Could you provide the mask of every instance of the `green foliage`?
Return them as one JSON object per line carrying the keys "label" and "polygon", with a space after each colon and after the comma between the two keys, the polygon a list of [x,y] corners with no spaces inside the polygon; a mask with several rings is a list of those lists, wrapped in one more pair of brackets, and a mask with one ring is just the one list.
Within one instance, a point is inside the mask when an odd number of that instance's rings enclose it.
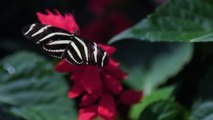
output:
{"label": "green foliage", "polygon": [[[186,64],[191,60],[191,57],[193,53],[193,48],[192,44],[184,43],[152,43],[136,41],[130,41],[132,40],[128,41],[124,41],[115,43],[114,46],[116,46],[117,50],[115,57],[121,62],[121,65],[128,74],[128,79],[124,81],[128,83],[128,85],[129,85],[134,88],[143,90],[145,93],[145,95],[148,95],[160,85],[165,83],[168,79],[176,75],[184,66]],[[135,46],[133,47],[128,47],[130,46]]]}
{"label": "green foliage", "polygon": [[[117,35],[110,40],[110,44],[116,42],[114,45],[118,48],[117,58],[121,63],[122,67],[126,70],[129,75],[127,80],[127,84],[134,88],[144,90],[145,96],[142,101],[131,109],[131,117],[136,120],[141,113],[140,120],[188,120],[188,114],[185,109],[176,103],[166,101],[154,102],[160,100],[172,100],[171,90],[165,91],[158,87],[166,82],[170,78],[177,75],[191,59],[193,53],[193,48],[191,44],[165,43],[168,42],[202,42],[213,41],[213,24],[212,20],[213,16],[212,12],[213,10],[213,0],[171,0],[164,5],[160,7],[152,14],[147,17],[134,26]],[[192,73],[195,74],[201,74],[200,83],[197,87],[198,91],[197,97],[204,99],[212,98],[213,89],[212,88],[212,74],[213,70],[212,64],[204,76],[200,73]],[[192,120],[211,120],[213,115],[212,114],[211,104],[206,104],[201,102],[200,106],[193,108],[192,116]],[[157,43],[135,42],[136,40],[145,41],[164,41],[164,43]],[[207,64],[204,58],[200,58],[205,65]],[[184,79],[188,79],[185,75],[180,77]],[[127,40],[131,38],[131,42]],[[209,50],[208,54],[212,54]],[[115,41],[123,41],[121,42],[117,42]],[[188,68],[189,70],[194,68]],[[133,46],[135,47],[128,47]]]}
{"label": "green foliage", "polygon": [[[196,48],[188,42],[209,42],[213,41],[213,21],[212,23],[213,15],[212,13],[213,9],[213,0],[168,0],[168,2],[156,9],[154,13],[149,15],[134,26],[115,36],[109,41],[119,50],[115,56],[121,63],[122,68],[128,73],[128,77],[125,83],[129,86],[136,89],[140,89],[144,91],[145,95],[142,101],[130,110],[132,120],[188,120],[190,115],[191,120],[213,120],[212,101],[205,102],[204,100],[212,99],[213,95],[212,94],[213,64],[208,62],[212,60],[212,44],[207,48],[197,45]],[[180,86],[188,87],[188,89],[192,89],[193,93],[187,93],[190,91],[187,91],[176,89],[176,91],[182,91],[180,95],[185,96],[190,94],[192,98],[188,98],[190,102],[194,102],[196,98],[201,100],[198,105],[196,101],[193,107],[188,104],[187,101],[182,101],[172,102],[173,98],[178,97],[178,95],[173,93],[175,87],[171,89],[167,86],[165,86],[168,81],[171,77],[176,83],[172,83],[173,86],[179,83]],[[188,108],[192,107],[192,113],[191,116],[185,108],[178,104],[178,102],[182,103],[184,106],[186,103]],[[199,73],[193,73],[190,71],[199,71]],[[192,84],[185,81],[196,82]],[[191,62],[189,66],[184,66],[190,62]],[[164,88],[158,87],[164,85]],[[186,42],[184,43],[178,43],[176,42]],[[197,81],[193,81],[194,78]],[[181,79],[182,81],[177,81]],[[163,100],[165,101],[158,101]]]}
{"label": "green foliage", "polygon": [[130,115],[132,119],[137,120],[137,117],[138,119],[140,115],[144,110],[145,108],[154,102],[161,100],[166,100],[171,99],[172,101],[172,94],[174,90],[175,87],[173,86],[168,86],[170,87],[166,87],[158,89],[157,90],[152,92],[150,95],[144,96],[144,97],[140,103],[135,105],[132,109]]}
{"label": "green foliage", "polygon": [[212,120],[213,118],[213,101],[209,100],[207,101],[200,101],[196,103],[195,104],[192,109],[192,114],[190,120]]}
{"label": "green foliage", "polygon": [[[40,56],[30,52],[22,52],[9,56],[5,58],[0,61],[0,77],[1,75],[0,82],[0,114],[3,112],[9,114],[8,116],[14,116],[13,120],[16,118],[20,119],[21,118],[27,120],[70,120],[71,118],[76,119],[76,112],[74,108],[74,104],[73,101],[67,98],[68,87],[62,75],[53,71],[53,67],[50,62]],[[5,119],[9,120],[9,118],[7,119],[5,115]]]}
{"label": "green foliage", "polygon": [[169,100],[166,100],[162,101],[158,101],[153,103],[146,108],[142,113],[139,119],[140,120],[188,120],[188,113],[186,109],[180,105],[174,102],[168,101]]}
{"label": "green foliage", "polygon": [[213,100],[212,102],[213,94],[213,86],[212,88],[213,82],[213,64],[211,61],[210,65],[205,73],[204,77],[201,80],[198,87],[198,100],[193,104],[192,109],[191,120],[212,120],[213,118]]}
{"label": "green foliage", "polygon": [[167,3],[159,8],[154,13],[150,15],[145,19],[144,19],[134,26],[117,35],[110,40],[110,43],[124,39],[129,39],[129,38],[141,40],[156,41],[183,42],[200,42],[213,41],[213,24],[212,20],[213,16],[212,12],[213,10],[213,1],[211,0],[168,0],[168,3]]}

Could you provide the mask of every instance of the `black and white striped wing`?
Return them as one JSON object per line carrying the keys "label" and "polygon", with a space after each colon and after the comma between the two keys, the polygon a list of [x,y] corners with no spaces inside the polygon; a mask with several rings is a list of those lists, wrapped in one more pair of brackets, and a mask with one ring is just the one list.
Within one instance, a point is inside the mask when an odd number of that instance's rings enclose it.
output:
{"label": "black and white striped wing", "polygon": [[101,48],[94,42],[89,41],[85,40],[74,34],[70,34],[70,33],[64,30],[48,25],[43,25],[38,23],[34,23],[24,27],[23,31],[22,31],[24,36],[40,46],[42,49],[50,55],[61,59],[65,58],[69,63],[77,65],[84,65],[82,64],[94,65],[102,67],[106,65],[109,62],[108,57],[105,51]]}
{"label": "black and white striped wing", "polygon": [[49,25],[43,25],[38,23],[34,23],[34,24],[27,25],[27,26],[23,28],[22,32],[25,37],[29,39],[33,42],[37,44],[46,52],[50,55],[54,57],[61,58],[63,58],[63,54],[64,54],[67,43],[65,44],[61,44],[57,46],[55,45],[53,46],[49,45],[47,45],[53,42],[62,41],[64,39],[66,39],[70,41],[70,38],[71,34],[63,30],[53,27]]}
{"label": "black and white striped wing", "polygon": [[[84,64],[92,65],[96,65],[102,67],[108,64],[109,60],[107,53],[100,47],[94,42],[93,42],[86,40],[83,39],[78,36],[72,36],[71,38],[73,43],[77,46],[78,46],[79,53],[82,53],[77,55],[79,56],[77,57],[81,58],[81,56]],[[72,57],[70,53],[73,53],[73,51],[72,51],[74,47],[72,45],[68,48],[67,52],[67,56],[65,57],[69,60],[68,61],[72,60]]]}

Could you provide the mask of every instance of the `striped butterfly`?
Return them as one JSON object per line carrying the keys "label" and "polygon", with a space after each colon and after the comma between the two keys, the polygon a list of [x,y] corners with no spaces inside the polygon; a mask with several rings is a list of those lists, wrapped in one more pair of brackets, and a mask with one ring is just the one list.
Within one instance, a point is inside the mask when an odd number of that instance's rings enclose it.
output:
{"label": "striped butterfly", "polygon": [[51,56],[62,59],[64,59],[70,63],[70,64],[79,65],[92,65],[102,67],[106,66],[108,64],[109,60],[107,53],[100,47],[94,42],[86,40],[78,36],[76,32],[72,33],[70,33],[62,29],[49,25],[45,25],[38,23],[34,23],[24,27],[22,31],[23,35],[28,39],[39,45],[41,48]]}

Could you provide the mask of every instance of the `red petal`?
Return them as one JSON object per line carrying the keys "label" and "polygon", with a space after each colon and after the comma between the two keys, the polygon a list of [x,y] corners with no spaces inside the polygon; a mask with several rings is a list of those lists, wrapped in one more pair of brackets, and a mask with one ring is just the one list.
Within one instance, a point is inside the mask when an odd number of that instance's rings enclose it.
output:
{"label": "red petal", "polygon": [[109,63],[105,68],[104,72],[106,72],[114,76],[116,79],[121,80],[125,79],[127,76],[127,74],[122,71],[118,66],[118,63],[114,61],[111,59],[110,59]]}
{"label": "red petal", "polygon": [[99,46],[106,51],[109,56],[113,54],[116,50],[116,48],[111,46],[100,44],[97,45]]}
{"label": "red petal", "polygon": [[65,17],[67,30],[68,31],[71,33],[75,32],[77,29],[78,35],[80,35],[80,31],[79,27],[74,18],[72,14],[68,13],[66,15],[65,13],[64,19]]}
{"label": "red petal", "polygon": [[83,70],[85,66],[79,66],[73,65],[69,63],[64,59],[56,65],[55,70],[59,72],[77,72]]}
{"label": "red petal", "polygon": [[79,116],[78,120],[92,120],[98,116],[97,113],[97,106],[93,105],[94,106],[90,106],[85,108],[81,108],[79,112]]}
{"label": "red petal", "polygon": [[70,80],[81,81],[82,76],[82,72],[78,71],[79,72],[73,72],[70,77]]}
{"label": "red petal", "polygon": [[119,67],[119,62],[118,62],[115,60],[111,58],[110,57],[109,64],[110,64],[112,65],[110,66]]}
{"label": "red petal", "polygon": [[85,90],[84,89],[82,86],[81,82],[79,81],[75,81],[75,83],[74,84],[69,92],[68,97],[71,98],[75,98],[82,94]]}
{"label": "red petal", "polygon": [[141,99],[143,95],[143,92],[141,91],[129,90],[127,90],[123,92],[120,96],[120,100],[122,103],[130,106],[139,102],[140,102]]}
{"label": "red petal", "polygon": [[82,78],[81,80],[83,85],[85,89],[88,93],[89,94],[93,94],[91,93],[95,94],[100,95],[102,94],[102,82],[100,78],[100,72],[98,67],[92,66],[87,66],[82,73]]}
{"label": "red petal", "polygon": [[46,10],[46,13],[48,14],[43,14],[39,12],[37,12],[37,16],[39,20],[42,24],[47,24],[63,29],[69,31],[71,33],[72,33],[76,30],[80,32],[79,28],[77,24],[74,19],[74,17],[70,14],[65,14],[65,16],[64,16],[59,12],[56,10],[55,9],[55,14],[48,10]]}
{"label": "red petal", "polygon": [[113,98],[109,93],[108,95],[107,93],[103,95],[101,99],[98,107],[98,111],[99,115],[103,116],[105,118],[111,118],[115,116],[117,112],[116,109],[116,107],[115,102]]}
{"label": "red petal", "polygon": [[81,101],[81,105],[79,106],[87,106],[92,104],[96,101],[98,101],[96,100],[100,97],[98,95],[94,94],[87,94],[83,96]]}
{"label": "red petal", "polygon": [[122,87],[119,80],[118,80],[107,74],[105,74],[104,77],[104,84],[108,90],[114,94],[119,94],[121,92],[122,88]]}

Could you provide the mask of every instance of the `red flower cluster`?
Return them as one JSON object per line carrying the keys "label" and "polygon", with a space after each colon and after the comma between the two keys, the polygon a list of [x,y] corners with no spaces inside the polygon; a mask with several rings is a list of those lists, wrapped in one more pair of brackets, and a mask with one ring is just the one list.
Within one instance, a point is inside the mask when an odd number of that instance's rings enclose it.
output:
{"label": "red flower cluster", "polygon": [[[80,109],[79,114],[79,120],[91,120],[97,117],[99,117],[105,120],[115,120],[117,113],[116,106],[119,102],[127,105],[131,105],[138,102],[142,96],[141,92],[130,90],[126,91],[122,91],[122,87],[120,81],[126,78],[128,76],[118,67],[119,63],[114,60],[111,57],[108,65],[103,68],[101,68],[94,66],[89,66],[85,65],[81,66],[77,66],[67,63],[66,60],[62,60],[56,67],[55,69],[60,72],[67,72],[72,73],[70,79],[75,83],[69,92],[69,97],[72,98],[81,97]],[[76,30],[80,30],[74,19],[72,15],[70,14],[61,15],[58,11],[54,14],[47,10],[47,14],[37,13],[38,18],[42,24],[47,24],[64,29],[72,33]],[[103,48],[108,54],[110,56],[117,50],[113,47],[100,44],[98,45]]]}

